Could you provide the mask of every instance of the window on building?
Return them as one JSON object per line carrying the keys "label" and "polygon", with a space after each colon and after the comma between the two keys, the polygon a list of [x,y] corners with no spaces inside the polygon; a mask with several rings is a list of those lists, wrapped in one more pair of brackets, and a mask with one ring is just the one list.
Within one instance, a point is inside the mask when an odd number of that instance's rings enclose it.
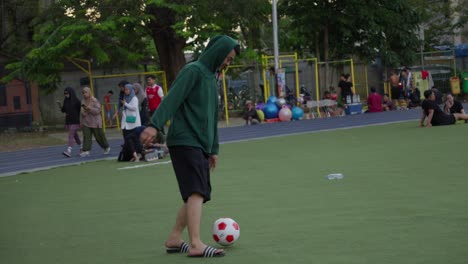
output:
{"label": "window on building", "polygon": [[0,106],[5,106],[7,105],[7,101],[6,86],[5,84],[0,84]]}
{"label": "window on building", "polygon": [[14,109],[16,110],[20,110],[21,108],[21,97],[19,96],[15,96],[13,97]]}

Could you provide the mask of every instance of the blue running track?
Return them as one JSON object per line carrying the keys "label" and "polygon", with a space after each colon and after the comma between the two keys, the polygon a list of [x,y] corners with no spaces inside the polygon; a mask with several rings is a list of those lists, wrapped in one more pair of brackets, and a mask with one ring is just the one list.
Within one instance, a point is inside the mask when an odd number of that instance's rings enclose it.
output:
{"label": "blue running track", "polygon": [[[312,132],[382,124],[414,120],[418,120],[421,115],[421,109],[396,111],[368,114],[363,114],[322,119],[304,120],[281,123],[267,123],[255,126],[242,126],[223,128],[219,129],[220,142],[224,143],[280,136],[284,135],[308,133]],[[16,175],[20,173],[29,172],[68,165],[78,164],[91,161],[107,159],[116,159],[121,148],[122,139],[108,140],[111,147],[111,151],[109,155],[104,155],[98,144],[93,144],[91,156],[83,158],[78,156],[66,157],[61,154],[64,150],[64,146],[55,146],[9,152],[4,152],[0,153],[0,177]],[[415,121],[415,128],[419,122]]]}

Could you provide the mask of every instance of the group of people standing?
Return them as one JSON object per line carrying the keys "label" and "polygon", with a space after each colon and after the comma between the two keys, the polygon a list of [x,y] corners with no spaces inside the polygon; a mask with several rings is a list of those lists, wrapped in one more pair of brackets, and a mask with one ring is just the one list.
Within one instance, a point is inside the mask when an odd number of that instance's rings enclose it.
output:
{"label": "group of people standing", "polygon": [[[92,144],[92,138],[93,134],[105,154],[110,153],[110,147],[102,127],[101,105],[97,99],[92,95],[89,87],[84,87],[82,90],[82,100],[79,100],[73,88],[67,87],[64,91],[64,97],[63,104],[58,104],[64,114],[65,112],[65,126],[68,131],[68,144],[67,148],[63,153],[64,156],[71,157],[73,147],[78,146],[80,151],[79,155],[83,157],[89,156]],[[80,127],[83,134],[83,145],[78,134]]]}
{"label": "group of people standing", "polygon": [[[93,136],[106,155],[110,152],[110,147],[103,129],[103,122],[100,101],[93,96],[89,87],[82,88],[82,100],[79,99],[73,88],[68,87],[64,89],[64,96],[63,103],[58,102],[61,110],[65,115],[65,127],[68,132],[68,145],[63,155],[67,157],[71,157],[73,148],[77,146],[81,157],[89,156],[92,144],[92,138]],[[147,84],[146,89],[142,88],[141,84],[137,83],[132,84],[126,81],[122,81],[118,84],[120,88],[118,107],[119,111],[111,115],[110,98],[114,92],[110,91],[104,96],[105,117],[108,121],[117,118],[120,113],[121,119],[121,127],[124,140],[128,136],[137,128],[148,124],[149,118],[157,108],[164,97],[164,93],[163,88],[155,83],[155,76],[151,75],[146,78]],[[80,139],[78,132],[81,128],[83,135],[83,143]]]}

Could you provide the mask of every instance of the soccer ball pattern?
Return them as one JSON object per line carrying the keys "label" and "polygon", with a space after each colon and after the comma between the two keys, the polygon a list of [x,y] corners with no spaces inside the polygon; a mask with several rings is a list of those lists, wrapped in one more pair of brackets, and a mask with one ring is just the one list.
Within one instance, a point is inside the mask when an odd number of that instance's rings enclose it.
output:
{"label": "soccer ball pattern", "polygon": [[213,239],[219,244],[224,246],[228,246],[232,245],[235,241],[237,241],[240,235],[240,230],[239,226],[237,222],[230,218],[221,218],[217,220],[216,220],[213,225]]}

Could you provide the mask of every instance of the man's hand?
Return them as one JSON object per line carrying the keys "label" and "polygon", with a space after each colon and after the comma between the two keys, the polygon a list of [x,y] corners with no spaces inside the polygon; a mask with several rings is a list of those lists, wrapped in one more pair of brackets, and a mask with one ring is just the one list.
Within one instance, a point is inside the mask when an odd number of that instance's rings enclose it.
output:
{"label": "man's hand", "polygon": [[140,141],[143,146],[147,146],[153,143],[155,139],[157,134],[157,130],[155,128],[151,127],[147,127],[141,134],[140,137]]}
{"label": "man's hand", "polygon": [[211,155],[209,158],[209,167],[212,172],[216,167],[218,156],[216,155]]}

